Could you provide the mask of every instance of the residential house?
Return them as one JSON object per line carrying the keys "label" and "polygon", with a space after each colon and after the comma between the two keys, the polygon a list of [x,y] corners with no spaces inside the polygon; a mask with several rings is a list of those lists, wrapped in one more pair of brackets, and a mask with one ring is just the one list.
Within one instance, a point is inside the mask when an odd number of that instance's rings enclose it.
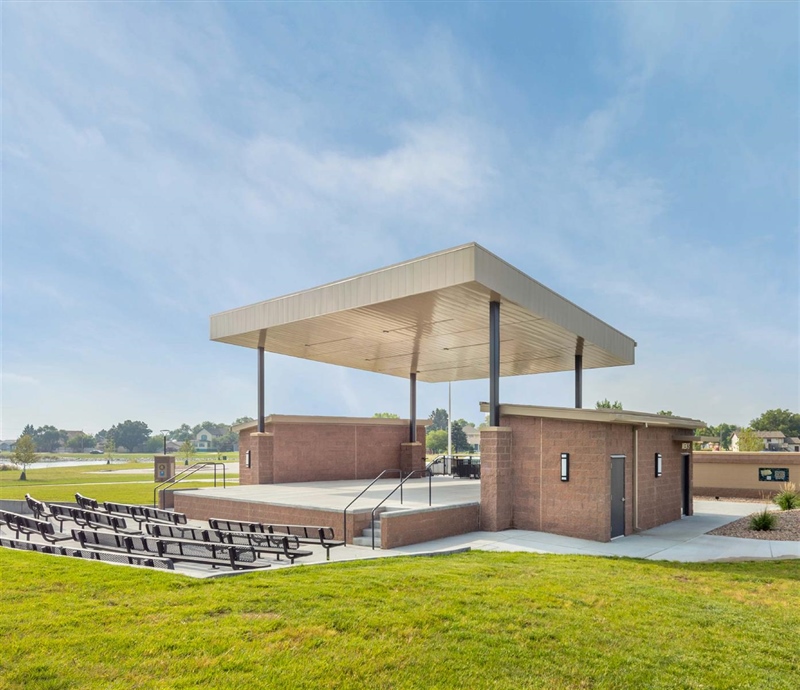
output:
{"label": "residential house", "polygon": [[6,452],[15,450],[17,439],[6,440],[0,441],[0,451]]}
{"label": "residential house", "polygon": [[[764,445],[763,450],[770,451],[783,451],[787,439],[781,431],[754,431],[755,436],[761,439]],[[731,437],[731,450],[735,451],[739,451],[739,435],[740,431],[735,431]]]}
{"label": "residential house", "polygon": [[463,428],[467,441],[474,449],[476,453],[480,453],[480,430],[475,427],[474,424],[469,424],[463,427]]}
{"label": "residential house", "polygon": [[196,451],[207,451],[212,450],[215,440],[220,437],[220,434],[206,428],[202,428],[197,434],[194,440],[194,446]]}
{"label": "residential house", "polygon": [[800,452],[800,437],[786,437],[784,446],[784,450],[788,452]]}

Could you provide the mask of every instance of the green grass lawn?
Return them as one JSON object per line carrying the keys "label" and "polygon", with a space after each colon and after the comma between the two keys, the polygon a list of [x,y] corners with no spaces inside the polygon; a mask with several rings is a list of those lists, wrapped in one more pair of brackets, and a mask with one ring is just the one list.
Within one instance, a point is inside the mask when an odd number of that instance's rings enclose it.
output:
{"label": "green grass lawn", "polygon": [[[26,481],[19,481],[20,470],[0,471],[0,499],[22,499],[27,492],[37,499],[49,502],[74,502],[74,494],[78,492],[101,501],[152,504],[155,485],[153,478],[153,462],[130,462],[107,465],[103,464],[78,467],[48,467],[43,464],[28,470]],[[209,487],[213,472],[205,471],[194,475],[198,481],[181,482],[177,487],[184,488]],[[227,485],[238,485],[238,476],[227,476]],[[180,463],[175,470],[180,471],[185,467]],[[218,473],[218,482],[221,486],[221,469]]]}
{"label": "green grass lawn", "polygon": [[477,552],[437,558],[398,558],[294,568],[209,581],[24,552],[0,550],[2,589],[0,597],[0,688],[47,690],[71,688],[444,688],[797,688],[800,683],[800,564],[796,561],[690,565],[589,557]]}

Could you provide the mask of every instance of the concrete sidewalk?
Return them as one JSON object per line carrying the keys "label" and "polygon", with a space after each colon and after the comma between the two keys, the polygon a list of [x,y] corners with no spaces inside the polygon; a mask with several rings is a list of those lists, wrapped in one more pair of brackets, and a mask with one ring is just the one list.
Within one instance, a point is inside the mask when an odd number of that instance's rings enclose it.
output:
{"label": "concrete sidewalk", "polygon": [[619,538],[607,543],[603,543],[540,532],[517,530],[508,530],[500,532],[477,532],[394,549],[390,553],[400,555],[463,548],[491,551],[522,551],[535,553],[572,554],[631,557],[686,562],[704,562],[761,559],[800,558],[800,541],[778,541],[709,536],[707,532],[761,509],[760,504],[717,501],[694,501],[694,515],[633,535]]}

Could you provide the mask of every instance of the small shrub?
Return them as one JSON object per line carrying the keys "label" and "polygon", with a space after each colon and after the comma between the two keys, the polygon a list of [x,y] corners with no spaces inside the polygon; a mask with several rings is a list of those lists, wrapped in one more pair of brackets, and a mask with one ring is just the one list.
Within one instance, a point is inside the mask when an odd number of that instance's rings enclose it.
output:
{"label": "small shrub", "polygon": [[795,483],[787,482],[781,486],[781,491],[773,497],[773,501],[783,510],[791,510],[796,508],[800,508],[800,494],[798,494]]}
{"label": "small shrub", "polygon": [[765,507],[762,511],[755,513],[750,516],[750,529],[757,531],[768,531],[772,530],[776,527],[777,519],[776,515],[770,511]]}

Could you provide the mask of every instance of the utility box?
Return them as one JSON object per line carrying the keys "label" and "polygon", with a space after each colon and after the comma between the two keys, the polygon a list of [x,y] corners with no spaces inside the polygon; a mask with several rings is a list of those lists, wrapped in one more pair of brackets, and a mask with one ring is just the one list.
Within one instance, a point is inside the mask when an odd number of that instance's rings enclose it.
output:
{"label": "utility box", "polygon": [[175,456],[165,455],[154,455],[154,480],[157,484],[171,479],[175,474]]}

